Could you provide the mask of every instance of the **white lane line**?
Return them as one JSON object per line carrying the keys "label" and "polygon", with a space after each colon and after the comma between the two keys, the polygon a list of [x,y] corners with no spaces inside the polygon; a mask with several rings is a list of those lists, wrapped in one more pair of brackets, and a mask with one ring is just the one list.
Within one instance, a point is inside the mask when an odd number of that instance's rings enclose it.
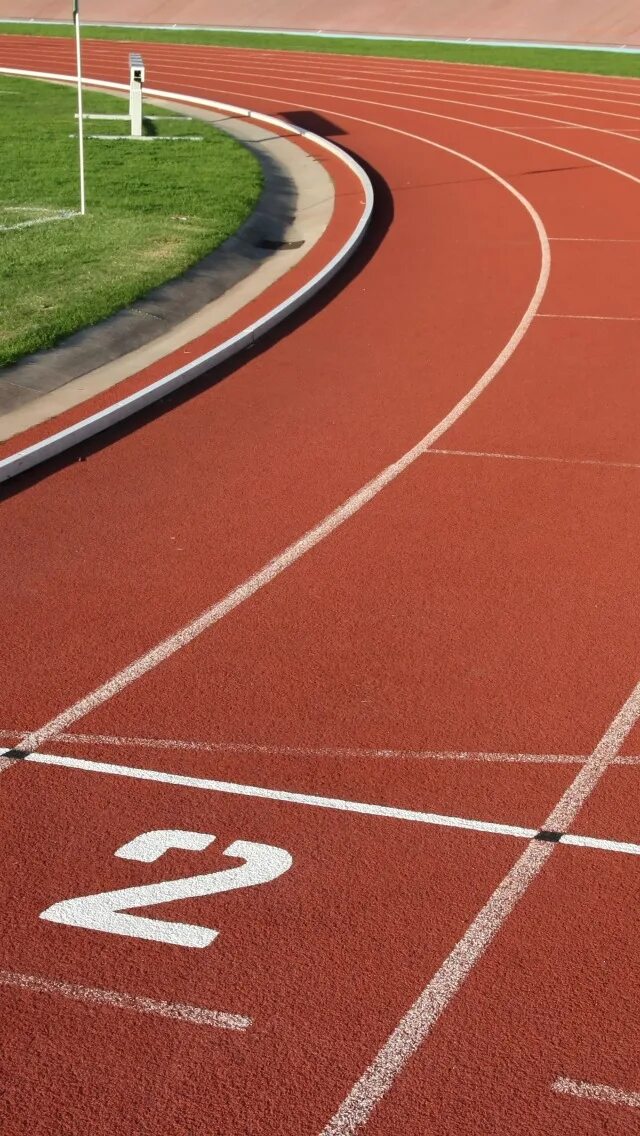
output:
{"label": "white lane line", "polygon": [[633,244],[640,243],[640,238],[618,238],[596,237],[586,238],[582,237],[549,237],[549,240],[553,242],[593,243],[610,243]]}
{"label": "white lane line", "polygon": [[[505,117],[525,118],[567,127],[626,139],[638,143],[638,138],[623,132],[535,113],[525,112],[509,108],[494,107],[480,102],[448,98],[430,95],[419,95],[408,92],[391,90],[382,86],[361,86],[355,89],[352,84],[324,83],[316,77],[311,81],[319,81],[321,86],[331,86],[331,91],[321,90],[310,91],[307,86],[296,82],[290,83],[278,80],[276,86],[286,96],[291,93],[303,94],[305,99],[310,95],[321,98],[332,97],[350,102],[363,103],[372,106],[380,106],[412,113],[434,117],[449,117],[422,110],[415,106],[383,103],[369,98],[356,98],[342,93],[338,88],[354,89],[363,94],[368,91],[372,93],[386,95],[390,97],[403,97],[403,93],[409,99],[484,110],[496,114],[502,113]],[[236,72],[233,68],[228,82],[239,81],[244,88],[273,89],[274,84],[260,81],[253,81]],[[165,67],[164,72],[179,81],[190,80],[193,84],[193,73],[189,70],[180,71],[177,67]],[[480,125],[490,129],[500,130],[505,133],[513,133],[513,131],[484,124],[469,122],[469,125]],[[554,145],[535,138],[531,140],[544,145]],[[569,106],[568,109],[581,111],[585,109]],[[149,94],[155,93],[150,89]]]}
{"label": "white lane line", "polygon": [[[333,97],[339,101],[354,103],[432,118],[446,122],[452,122],[531,142],[538,146],[577,158],[594,167],[598,167],[614,173],[639,185],[640,177],[620,167],[612,165],[591,155],[518,131],[452,115],[442,114],[400,104],[384,102],[370,99],[360,99],[338,93]],[[339,109],[318,106],[315,102],[316,94],[321,98],[332,97],[325,92],[312,91],[306,88],[299,92],[304,99],[314,97],[314,104],[303,104],[318,113],[329,114],[338,114],[341,119],[358,122],[401,135],[416,138],[438,148],[447,149],[439,144],[381,122],[346,113]],[[629,137],[604,128],[583,127],[587,130],[614,137]],[[261,102],[279,102],[280,100],[261,94]],[[464,104],[476,109],[490,109],[474,103]],[[572,125],[581,125],[555,119],[551,121]],[[265,88],[266,84],[252,83],[247,85]],[[544,116],[533,115],[529,117],[540,119]]]}
{"label": "white lane line", "polygon": [[551,1087],[555,1092],[603,1103],[608,1103],[636,1108],[640,1108],[640,1092],[628,1092],[605,1085],[573,1080],[565,1077],[558,1077]]}
{"label": "white lane line", "polygon": [[468,451],[436,448],[432,448],[428,454],[477,458],[486,458],[549,463],[567,465],[586,465],[591,466],[632,469],[640,469],[640,463],[609,461],[598,459],[565,458],[549,456],[515,454],[502,452]]}
{"label": "white lane line", "polygon": [[[220,753],[233,753],[310,758],[322,757],[337,758],[480,762],[513,764],[524,763],[555,764],[585,764],[589,755],[523,752],[418,750],[387,747],[382,748],[325,746],[290,746],[275,742],[271,744],[229,741],[208,742],[192,740],[121,736],[62,732],[55,736],[58,741],[99,746]],[[613,757],[611,765],[640,765],[640,754]],[[0,729],[0,739],[16,742],[28,731]],[[486,454],[466,454],[460,451],[463,456],[514,457],[518,455]],[[429,452],[457,454],[457,451],[434,451]],[[562,461],[564,459],[530,459],[537,460]]]}
{"label": "white lane line", "polygon": [[[541,252],[540,269],[534,292],[518,324],[499,355],[470,389],[440,421],[417,444],[388,466],[322,520],[246,580],[184,627],[161,642],[39,728],[21,740],[19,749],[33,750],[118,694],[124,689],[187,645],[263,588],[353,516],[435,444],[439,439],[475,402],[511,357],[526,334],[541,304],[549,278],[551,258],[550,248],[543,222],[534,208],[523,194],[493,170],[476,160],[451,148],[397,128],[388,128],[393,133],[407,137],[459,158],[480,170],[509,192],[527,211],[536,230]],[[188,101],[188,96],[173,95],[173,99]],[[7,767],[0,762],[0,772]],[[147,94],[159,93],[150,88]]]}
{"label": "white lane line", "polygon": [[564,834],[561,838],[559,842],[565,845],[571,845],[579,847],[589,848],[632,855],[640,855],[640,845],[627,842],[615,841],[573,834]]}
{"label": "white lane line", "polygon": [[627,316],[597,315],[593,315],[566,313],[537,313],[537,319],[561,319],[584,320],[636,322],[640,321],[640,316],[631,317]]}
{"label": "white lane line", "polygon": [[[555,842],[532,840],[469,926],[467,930],[394,1030],[322,1131],[321,1136],[353,1136],[365,1125],[376,1106],[391,1088],[397,1076],[427,1037],[530,885],[536,878],[554,850]],[[552,831],[567,828],[604,773],[609,762],[619,751],[625,739],[640,715],[640,681],[621,708],[587,761],[547,819],[543,828]]]}
{"label": "white lane line", "polygon": [[130,766],[124,766],[59,755],[31,753],[20,762],[62,767],[87,772],[119,776],[226,794],[237,795],[340,811],[414,822],[429,825],[456,828],[522,838],[533,838],[538,830],[524,827],[483,821],[370,803],[307,794],[165,772]]}
{"label": "white lane line", "polygon": [[35,993],[45,993],[64,997],[91,1005],[103,1005],[117,1009],[155,1015],[196,1025],[211,1026],[228,1030],[243,1031],[251,1027],[252,1019],[243,1016],[180,1003],[173,1003],[115,991],[81,986],[61,980],[3,970],[0,970],[0,986],[8,986]]}
{"label": "white lane line", "polygon": [[[311,807],[412,822],[427,825],[500,835],[529,840],[541,840],[539,829],[441,814],[339,798],[334,798],[180,774],[132,766],[125,766],[62,755],[33,753],[21,758],[8,758],[9,763],[26,763],[60,767],[86,772],[118,776],[210,792],[249,797]],[[558,831],[558,823],[551,823],[556,814],[555,810],[542,829],[551,830],[550,837],[541,842],[559,843],[603,851],[640,855],[640,844],[623,842]]]}
{"label": "white lane line", "polygon": [[[487,751],[439,751],[390,748],[323,746],[290,746],[276,742],[272,744],[230,741],[203,742],[195,740],[166,739],[62,732],[56,735],[56,740],[87,745],[178,750],[201,752],[271,755],[305,758],[326,757],[365,759],[369,758],[454,761],[474,761],[500,763],[557,763],[578,764],[587,760],[587,755],[528,753],[511,753]],[[16,741],[28,731],[0,729],[0,739]],[[629,758],[632,763],[640,758]]]}
{"label": "white lane line", "polygon": [[[438,102],[467,106],[472,105],[504,116],[538,118],[566,129],[604,129],[534,113],[520,111],[504,104],[516,102],[521,104],[563,109],[576,113],[627,120],[637,123],[639,115],[589,106],[578,106],[547,98],[543,100],[510,94],[471,90],[460,84],[442,86],[442,81],[413,83],[405,79],[397,80],[380,77],[356,78],[349,76],[324,76],[317,73],[313,77],[313,82],[336,90],[343,89],[384,94],[416,100]],[[257,76],[255,66],[243,66],[235,62],[214,67],[196,66],[188,71],[182,71],[174,64],[162,64],[154,69],[154,74],[161,82],[163,75],[172,78],[206,79],[213,73],[219,82],[220,76],[252,85],[249,78]],[[294,70],[278,68],[275,74],[269,74],[267,68],[261,67],[261,76],[266,73],[266,78],[284,89],[300,89],[301,82],[309,82],[309,72],[302,72],[301,78],[297,77]],[[459,94],[472,96],[473,102],[443,96]],[[496,104],[490,105],[475,101],[486,97],[496,100]],[[618,100],[610,100],[616,107],[622,105]],[[622,126],[623,131],[634,128]]]}

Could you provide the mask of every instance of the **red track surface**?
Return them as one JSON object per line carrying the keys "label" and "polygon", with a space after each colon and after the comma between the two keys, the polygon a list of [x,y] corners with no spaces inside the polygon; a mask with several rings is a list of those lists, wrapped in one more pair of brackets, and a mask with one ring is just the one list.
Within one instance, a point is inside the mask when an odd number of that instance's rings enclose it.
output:
{"label": "red track surface", "polygon": [[[104,770],[15,761],[2,775],[6,860],[1,968],[5,1058],[2,1133],[346,1135],[636,1133],[640,1085],[637,997],[640,860],[636,854],[496,833],[499,824],[638,843],[639,562],[640,84],[622,80],[441,65],[144,45],[149,84],[283,112],[310,109],[377,173],[378,224],[357,266],[325,302],[224,379],[23,486],[3,506],[3,593],[7,618],[2,676],[5,744],[140,770],[234,783],[236,788],[115,775]],[[238,839],[288,851],[292,865],[269,883],[148,908],[139,915],[220,930],[204,950],[40,920],[40,913],[61,900],[242,865],[222,853]],[[492,382],[457,420],[349,519],[163,661],[147,652],[224,598],[429,434],[492,366]],[[208,851],[172,850],[153,862],[113,858],[117,848],[158,829],[217,835]],[[282,800],[282,791],[489,822],[482,832],[297,800]],[[4,64],[62,70],[73,64],[68,43],[0,39]],[[252,1024],[241,1030],[167,1018],[156,1009],[163,1002],[246,1016]],[[127,45],[88,45],[86,70],[94,77],[123,79]],[[607,1087],[581,1095],[553,1090],[557,1078]],[[88,988],[155,1000],[122,1007]],[[58,716],[98,688],[95,704]]]}

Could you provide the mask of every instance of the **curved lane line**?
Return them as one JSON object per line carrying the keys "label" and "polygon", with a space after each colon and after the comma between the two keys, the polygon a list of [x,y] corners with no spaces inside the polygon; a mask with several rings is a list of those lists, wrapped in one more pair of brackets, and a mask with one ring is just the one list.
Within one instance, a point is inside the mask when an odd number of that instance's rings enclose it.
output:
{"label": "curved lane line", "polygon": [[[338,271],[359,247],[371,219],[373,208],[373,189],[368,175],[350,155],[329,140],[275,117],[210,99],[186,97],[165,90],[146,88],[147,94],[217,110],[277,127],[287,132],[310,140],[345,164],[359,180],[364,194],[363,213],[356,227],[332,259],[311,279],[290,296],[239,333],[170,374],[104,409],[0,461],[0,482],[7,480],[83,441],[164,397],[252,344],[314,296]],[[0,67],[0,73],[52,80],[68,80],[70,75]],[[127,91],[127,84],[84,78],[85,85]]]}
{"label": "curved lane line", "polygon": [[[541,218],[525,196],[495,171],[467,155],[408,131],[349,116],[355,121],[366,123],[430,146],[467,162],[489,176],[519,201],[531,218],[538,237],[541,253],[540,271],[533,295],[516,328],[495,360],[470,389],[454,406],[417,444],[388,466],[318,523],[247,579],[181,629],[126,666],[103,684],[74,703],[41,727],[25,736],[18,744],[18,749],[32,751],[110,699],[191,642],[259,591],[332,533],[428,451],[440,438],[474,403],[511,357],[526,334],[541,304],[549,279],[551,256],[549,240]],[[10,760],[0,759],[0,772],[11,764]]]}
{"label": "curved lane line", "polygon": [[[305,86],[294,84],[278,83],[279,88],[288,93],[303,94],[306,98],[310,95],[324,98],[331,97],[348,102],[354,102],[362,105],[379,107],[438,118],[441,118],[507,134],[557,149],[564,149],[538,139],[504,128],[439,114],[408,105],[398,105],[340,94],[333,96],[331,92],[310,90]],[[637,142],[640,141],[634,135],[602,127],[598,127],[565,119],[514,110],[510,108],[491,107],[481,103],[436,97],[428,95],[422,96],[409,93],[408,98],[424,98],[428,101],[485,110],[491,113],[501,113],[526,118],[585,131],[593,132]],[[241,75],[240,82],[243,86],[262,89],[272,89],[272,84],[245,80]],[[373,93],[388,94],[392,97],[402,93],[371,87],[362,87],[357,90],[369,90]],[[190,79],[194,78],[191,72],[178,72],[172,69],[170,74]],[[342,86],[353,89],[349,84],[327,83],[322,85],[335,87]],[[566,153],[585,158],[585,156],[566,149]],[[264,101],[282,101],[264,97]],[[583,110],[585,108],[568,108]]]}
{"label": "curved lane line", "polygon": [[[548,107],[557,107],[586,114],[599,114],[603,116],[627,119],[638,122],[638,114],[616,112],[591,106],[577,106],[554,101],[543,101],[532,94],[526,97],[512,95],[500,92],[494,93],[470,90],[463,87],[450,88],[430,82],[422,83],[408,83],[401,80],[377,79],[378,86],[371,86],[372,79],[354,79],[345,74],[336,75],[319,73],[314,76],[314,81],[332,87],[338,87],[365,92],[405,95],[411,98],[469,106],[531,118],[540,118],[554,123],[562,120],[515,110],[504,106],[485,106],[481,103],[470,103],[456,99],[441,98],[420,92],[431,90],[444,93],[461,94]],[[248,66],[240,67],[230,63],[217,67],[197,67],[181,73],[199,79],[213,75],[223,77],[236,75],[241,77],[255,75],[255,70]],[[269,72],[277,81],[282,76],[293,79],[295,84],[297,79],[290,69],[283,71],[272,67]],[[170,63],[155,63],[154,72],[163,69],[175,76],[180,74]],[[622,100],[608,99],[604,101],[619,105]],[[571,123],[576,126],[596,130],[600,128]],[[388,90],[387,84],[393,87],[401,87],[399,91]],[[303,72],[300,77],[301,84],[305,77]],[[640,104],[631,103],[637,108]],[[358,84],[354,89],[354,82]]]}

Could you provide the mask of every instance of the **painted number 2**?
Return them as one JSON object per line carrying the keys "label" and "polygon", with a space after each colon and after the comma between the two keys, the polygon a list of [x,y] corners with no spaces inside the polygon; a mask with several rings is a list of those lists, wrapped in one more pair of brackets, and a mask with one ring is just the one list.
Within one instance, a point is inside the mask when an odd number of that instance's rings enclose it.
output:
{"label": "painted number 2", "polygon": [[[129,910],[168,902],[212,895],[271,882],[286,872],[292,865],[292,857],[286,850],[266,844],[237,840],[224,849],[224,855],[245,860],[242,865],[209,873],[67,899],[55,903],[40,914],[41,919],[57,923],[187,947],[207,947],[216,939],[218,930],[201,926],[128,914]],[[214,835],[182,830],[155,830],[141,834],[119,848],[114,854],[120,858],[150,863],[160,859],[170,848],[202,852],[216,839]]]}

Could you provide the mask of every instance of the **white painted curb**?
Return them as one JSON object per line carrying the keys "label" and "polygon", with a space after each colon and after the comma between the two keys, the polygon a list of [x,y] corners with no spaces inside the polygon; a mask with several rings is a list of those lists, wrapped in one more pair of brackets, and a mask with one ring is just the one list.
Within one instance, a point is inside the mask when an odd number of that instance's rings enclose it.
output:
{"label": "white painted curb", "polygon": [[[157,381],[106,408],[55,434],[0,461],[0,482],[5,481],[59,454],[157,401],[249,346],[309,300],[331,279],[357,249],[371,220],[374,199],[372,186],[368,175],[354,159],[339,147],[328,140],[276,117],[213,100],[183,95],[168,91],[144,87],[147,95],[221,111],[267,124],[307,138],[343,162],[358,178],[364,194],[364,210],[357,226],[333,258],[310,280],[284,301],[236,335]],[[69,82],[73,75],[0,67],[0,74]],[[87,86],[127,91],[127,84],[83,78]]]}

